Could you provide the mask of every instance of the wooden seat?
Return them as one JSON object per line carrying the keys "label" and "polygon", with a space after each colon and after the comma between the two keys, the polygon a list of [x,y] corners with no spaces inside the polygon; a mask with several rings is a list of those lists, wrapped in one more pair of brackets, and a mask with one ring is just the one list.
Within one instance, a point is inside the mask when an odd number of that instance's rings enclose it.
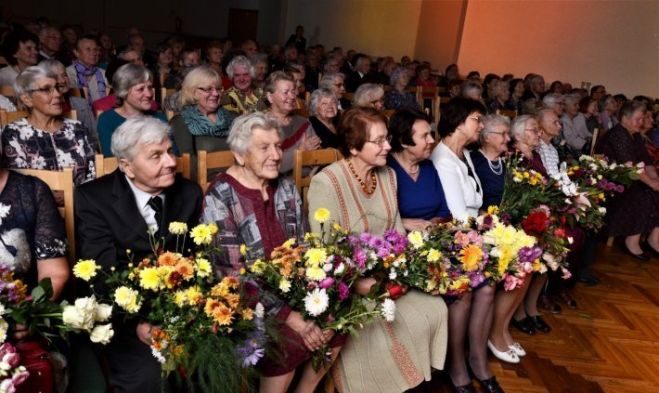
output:
{"label": "wooden seat", "polygon": [[509,117],[512,121],[517,115],[517,111],[513,110],[507,110],[503,109],[505,110],[500,110],[499,109],[498,114]]}
{"label": "wooden seat", "polygon": [[165,106],[165,102],[166,98],[172,95],[176,92],[176,89],[172,88],[168,88],[162,87],[161,90],[161,100],[160,104],[162,109],[164,110]]}
{"label": "wooden seat", "polygon": [[223,151],[209,152],[200,149],[197,153],[197,182],[205,193],[209,185],[208,176],[208,171],[219,170],[228,168],[234,164],[234,157],[232,152],[227,150]]}
{"label": "wooden seat", "polygon": [[328,148],[310,151],[296,150],[294,159],[293,174],[295,184],[299,192],[303,199],[303,208],[305,213],[308,209],[307,192],[313,175],[317,172],[316,168],[305,176],[303,172],[305,167],[316,167],[330,164],[340,159],[340,155],[337,149]]}
{"label": "wooden seat", "polygon": [[590,156],[593,156],[595,152],[595,150],[599,135],[599,128],[594,128],[592,136],[591,144],[589,152]]}
{"label": "wooden seat", "polygon": [[[110,173],[116,170],[118,166],[118,161],[116,157],[105,157],[101,154],[95,154],[96,176],[97,178]],[[184,178],[191,179],[191,168],[190,153],[185,153],[180,157],[176,158],[177,163],[176,172],[181,173]]]}
{"label": "wooden seat", "polygon": [[70,88],[68,92],[69,95],[71,96],[83,98],[83,93],[81,89],[79,88]]}
{"label": "wooden seat", "polygon": [[45,182],[53,192],[63,192],[64,205],[58,209],[64,220],[66,233],[68,244],[68,256],[70,264],[75,262],[75,230],[74,201],[73,192],[74,188],[73,177],[73,172],[71,168],[66,168],[61,171],[54,171],[30,169],[14,169],[15,171],[25,175],[33,176],[38,178]]}
{"label": "wooden seat", "polygon": [[0,94],[4,96],[14,102],[16,98],[15,95],[15,91],[12,85],[3,85],[1,86],[0,87]]}
{"label": "wooden seat", "polygon": [[22,110],[20,111],[8,112],[4,110],[0,110],[0,127],[3,127],[12,122],[17,120],[28,116],[30,112]]}

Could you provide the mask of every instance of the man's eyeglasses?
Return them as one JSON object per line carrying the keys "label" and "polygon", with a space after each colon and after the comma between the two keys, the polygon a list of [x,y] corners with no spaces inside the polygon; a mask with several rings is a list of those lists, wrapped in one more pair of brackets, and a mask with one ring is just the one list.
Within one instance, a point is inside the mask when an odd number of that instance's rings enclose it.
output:
{"label": "man's eyeglasses", "polygon": [[372,141],[368,140],[364,142],[368,142],[371,143],[378,145],[380,148],[384,147],[385,143],[389,143],[390,144],[392,140],[392,135],[388,135],[388,136],[376,139],[377,140]]}

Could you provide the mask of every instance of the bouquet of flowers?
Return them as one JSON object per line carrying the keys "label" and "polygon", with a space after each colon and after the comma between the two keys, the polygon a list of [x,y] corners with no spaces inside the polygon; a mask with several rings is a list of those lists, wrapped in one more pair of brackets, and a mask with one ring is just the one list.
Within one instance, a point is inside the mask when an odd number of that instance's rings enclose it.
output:
{"label": "bouquet of flowers", "polygon": [[112,301],[125,318],[139,318],[154,326],[151,332],[151,349],[154,356],[162,365],[162,371],[165,376],[177,370],[189,386],[198,388],[205,392],[238,391],[245,371],[256,364],[264,354],[265,333],[262,307],[248,307],[239,279],[232,276],[219,280],[214,276],[208,256],[213,235],[219,230],[214,224],[196,226],[189,233],[192,240],[202,250],[191,256],[183,256],[188,230],[186,223],[172,222],[168,230],[178,238],[175,251],[154,250],[154,256],[131,262],[124,271],[113,268],[106,272],[92,260],[81,260],[74,266],[74,275],[83,280],[92,282],[103,278],[102,284],[106,291],[98,296]]}
{"label": "bouquet of flowers", "polygon": [[24,365],[20,365],[20,356],[14,346],[10,342],[6,342],[0,345],[0,392],[15,392],[18,386],[25,382],[29,376],[29,373]]}
{"label": "bouquet of flowers", "polygon": [[[387,299],[373,307],[366,299],[355,292],[355,285],[360,278],[377,264],[377,255],[357,237],[351,236],[337,224],[329,225],[330,213],[326,209],[320,208],[313,214],[314,219],[321,223],[321,234],[308,233],[305,237],[305,241],[302,245],[291,239],[273,250],[269,260],[255,260],[249,268],[249,274],[262,283],[281,299],[285,300],[292,309],[301,313],[305,319],[312,320],[323,330],[332,330],[340,334],[350,333],[354,334],[374,317],[382,316],[390,322],[394,317],[395,305],[391,299]],[[327,360],[328,348],[322,348],[312,357],[312,363],[316,369]]]}
{"label": "bouquet of flowers", "polygon": [[522,220],[521,225],[525,232],[538,240],[538,244],[542,249],[542,260],[543,264],[539,270],[542,273],[546,272],[548,266],[552,271],[556,271],[560,269],[565,279],[569,278],[571,275],[567,268],[567,264],[566,257],[569,251],[567,247],[572,241],[566,232],[559,217],[552,213],[549,207],[541,205],[536,209],[532,210],[527,217]]}

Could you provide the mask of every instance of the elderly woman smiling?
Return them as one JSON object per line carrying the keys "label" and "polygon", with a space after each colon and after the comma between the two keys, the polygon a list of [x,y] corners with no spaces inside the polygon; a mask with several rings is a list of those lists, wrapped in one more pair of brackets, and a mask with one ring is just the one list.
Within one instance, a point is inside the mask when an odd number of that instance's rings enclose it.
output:
{"label": "elderly woman smiling", "polygon": [[224,150],[228,147],[226,141],[230,127],[235,115],[220,107],[220,100],[223,90],[219,74],[209,66],[198,66],[188,73],[183,81],[180,98],[182,109],[180,114],[171,119],[171,123],[173,136],[180,151],[184,153],[196,154],[196,150],[206,150],[211,151]]}
{"label": "elderly woman smiling", "polygon": [[56,170],[71,167],[73,171],[75,184],[78,185],[95,178],[94,142],[89,139],[88,132],[80,122],[62,118],[62,96],[57,86],[57,75],[38,66],[26,68],[16,79],[15,88],[17,96],[28,109],[29,117],[17,120],[4,127],[0,140],[3,150],[2,158],[3,166],[7,168],[22,168]]}
{"label": "elderly woman smiling", "polygon": [[224,108],[240,115],[254,112],[260,109],[258,106],[260,99],[263,93],[261,89],[254,88],[253,83],[255,76],[255,68],[247,57],[243,56],[237,56],[229,62],[226,68],[227,75],[231,81],[233,86],[226,91],[226,99],[228,103],[224,104]]}
{"label": "elderly woman smiling", "polygon": [[410,78],[408,70],[404,67],[397,67],[392,73],[390,79],[391,89],[385,93],[384,103],[385,109],[390,109],[409,108],[418,109],[419,106],[415,96],[412,92],[406,91],[406,87],[409,85]]}
{"label": "elderly woman smiling", "polygon": [[354,94],[353,105],[357,107],[370,107],[380,111],[384,109],[384,90],[382,85],[369,83],[366,83],[359,86]]}
{"label": "elderly woman smiling", "polygon": [[[281,143],[282,135],[278,123],[260,112],[238,117],[232,126],[228,141],[236,163],[224,173],[219,175],[211,185],[205,199],[200,221],[216,223],[222,230],[216,239],[216,245],[224,251],[216,261],[216,267],[222,274],[235,274],[243,267],[243,261],[267,257],[273,249],[291,237],[300,239],[305,231],[301,200],[294,184],[289,180],[278,175],[282,157]],[[310,359],[311,352],[330,340],[330,335],[324,333],[315,325],[304,320],[300,313],[291,310],[280,300],[270,295],[260,297],[268,313],[282,322],[279,333],[284,337],[280,349],[284,356],[268,358],[261,362],[262,379],[259,392],[285,392],[290,384],[296,368]],[[298,387],[298,392],[312,392],[322,375],[317,375],[310,366],[306,368]],[[243,244],[247,246],[248,257],[243,259],[238,251]],[[304,347],[295,345],[303,341]]]}
{"label": "elderly woman smiling", "polygon": [[142,66],[129,63],[120,67],[113,76],[113,87],[115,94],[116,103],[118,107],[104,112],[99,116],[97,129],[103,155],[107,157],[113,156],[111,149],[111,138],[115,130],[129,118],[133,118],[148,115],[155,117],[165,122],[167,121],[166,116],[161,112],[151,112],[151,106],[154,98],[153,85],[153,75],[148,69]]}
{"label": "elderly woman smiling", "polygon": [[321,141],[321,148],[338,148],[337,129],[336,131],[338,116],[338,101],[333,92],[328,89],[321,88],[314,91],[311,96],[310,101],[310,114],[312,115],[309,119],[314,131]]}
{"label": "elderly woman smiling", "polygon": [[351,104],[350,100],[343,98],[346,92],[345,83],[345,74],[336,72],[338,73],[328,73],[324,75],[319,83],[319,88],[325,88],[331,90],[335,95],[339,101],[338,110],[342,111],[350,108]]}

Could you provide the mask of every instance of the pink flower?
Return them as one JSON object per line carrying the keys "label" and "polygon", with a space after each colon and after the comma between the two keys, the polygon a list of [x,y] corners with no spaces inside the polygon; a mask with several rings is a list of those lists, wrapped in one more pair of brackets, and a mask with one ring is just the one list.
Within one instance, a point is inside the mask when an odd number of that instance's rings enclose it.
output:
{"label": "pink flower", "polygon": [[326,289],[330,287],[334,284],[334,280],[332,277],[328,277],[324,279],[319,283],[319,287],[323,289]]}
{"label": "pink flower", "polygon": [[342,301],[348,298],[350,293],[349,287],[344,282],[340,282],[338,286],[338,292],[339,300]]}
{"label": "pink flower", "polygon": [[470,242],[468,235],[463,232],[458,231],[454,236],[454,243],[457,244],[462,248],[466,247]]}
{"label": "pink flower", "polygon": [[563,267],[561,267],[562,274],[562,278],[565,279],[569,279],[572,275],[570,271]]}
{"label": "pink flower", "polygon": [[14,352],[15,353],[6,353],[2,358],[2,362],[4,362],[8,364],[12,369],[17,367],[20,361],[20,356],[19,354]]}
{"label": "pink flower", "polygon": [[504,284],[504,288],[506,291],[510,291],[515,289],[521,286],[522,280],[521,280],[516,277],[512,275],[508,275],[505,279]]}
{"label": "pink flower", "polygon": [[11,378],[3,379],[0,383],[0,391],[10,393],[14,393],[16,392],[16,388]]}
{"label": "pink flower", "polygon": [[17,386],[23,383],[29,376],[29,372],[25,369],[15,373],[12,377],[12,381],[14,386]]}

